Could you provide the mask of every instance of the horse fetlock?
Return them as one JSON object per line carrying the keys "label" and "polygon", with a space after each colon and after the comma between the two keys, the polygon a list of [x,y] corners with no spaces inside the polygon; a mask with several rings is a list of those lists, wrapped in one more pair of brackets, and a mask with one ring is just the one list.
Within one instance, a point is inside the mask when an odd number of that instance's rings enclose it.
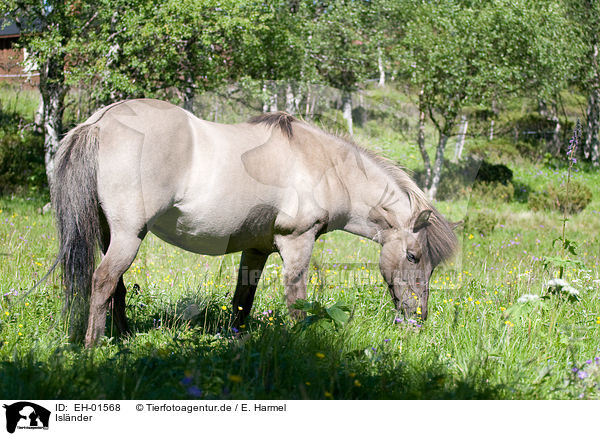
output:
{"label": "horse fetlock", "polygon": [[105,325],[106,317],[98,314],[90,314],[88,326],[85,339],[85,346],[88,348],[93,346],[97,344],[100,338],[104,335],[105,329]]}

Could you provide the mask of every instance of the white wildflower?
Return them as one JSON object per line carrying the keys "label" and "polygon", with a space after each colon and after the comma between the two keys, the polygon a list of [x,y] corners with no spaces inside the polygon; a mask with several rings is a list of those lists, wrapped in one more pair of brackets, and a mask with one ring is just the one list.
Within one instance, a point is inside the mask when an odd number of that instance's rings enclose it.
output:
{"label": "white wildflower", "polygon": [[516,301],[519,303],[526,303],[531,301],[535,301],[539,299],[540,298],[539,295],[531,294],[524,294]]}
{"label": "white wildflower", "polygon": [[554,278],[548,282],[548,286],[551,287],[563,288],[564,287],[569,286],[567,282],[565,280],[558,278]]}
{"label": "white wildflower", "polygon": [[563,295],[567,295],[570,300],[578,300],[579,298],[580,291],[572,286],[564,280],[559,278],[554,278],[548,282],[549,288],[554,288],[553,293],[562,293]]}

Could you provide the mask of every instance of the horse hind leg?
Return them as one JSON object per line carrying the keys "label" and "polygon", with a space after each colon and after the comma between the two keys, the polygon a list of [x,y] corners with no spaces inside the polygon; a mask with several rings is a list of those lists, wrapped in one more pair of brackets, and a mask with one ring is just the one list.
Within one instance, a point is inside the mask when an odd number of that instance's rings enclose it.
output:
{"label": "horse hind leg", "polygon": [[140,235],[130,235],[123,233],[111,234],[110,243],[102,260],[93,275],[89,317],[85,341],[86,348],[92,346],[104,335],[107,311],[111,297],[116,296],[118,302],[121,297],[124,305],[124,284],[119,295],[115,295],[123,274],[130,266],[136,255],[142,240]]}
{"label": "horse hind leg", "polygon": [[[126,308],[126,289],[122,274],[118,281],[116,289],[112,298],[110,306],[112,309],[112,316],[120,335],[125,335],[130,333],[125,310]],[[105,255],[110,244],[110,230],[104,214],[101,214],[101,227],[102,249],[103,256]]]}

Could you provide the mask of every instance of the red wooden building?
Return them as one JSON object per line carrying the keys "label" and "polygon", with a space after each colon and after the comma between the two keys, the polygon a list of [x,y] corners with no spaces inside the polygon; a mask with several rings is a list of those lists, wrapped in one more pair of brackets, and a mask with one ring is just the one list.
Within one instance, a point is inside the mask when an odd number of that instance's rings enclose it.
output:
{"label": "red wooden building", "polygon": [[0,83],[5,81],[35,86],[39,83],[39,74],[36,70],[35,65],[26,62],[27,56],[25,49],[15,47],[20,35],[20,30],[14,21],[0,21]]}

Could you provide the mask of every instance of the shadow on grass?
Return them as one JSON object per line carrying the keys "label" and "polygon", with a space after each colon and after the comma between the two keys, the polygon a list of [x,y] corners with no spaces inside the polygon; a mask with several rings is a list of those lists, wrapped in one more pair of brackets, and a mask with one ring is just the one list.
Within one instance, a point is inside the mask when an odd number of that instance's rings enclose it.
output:
{"label": "shadow on grass", "polygon": [[[255,318],[248,326],[248,331],[237,333],[216,327],[223,316],[215,305],[204,308],[197,317],[206,321],[189,324],[185,329],[152,328],[146,331],[138,331],[136,336],[116,343],[109,339],[107,344],[88,351],[78,346],[59,347],[42,359],[37,357],[49,354],[48,350],[30,350],[28,354],[15,357],[13,361],[0,363],[0,394],[3,398],[54,399],[350,399],[490,399],[505,398],[508,392],[502,385],[492,386],[488,383],[492,369],[482,365],[473,365],[471,370],[458,374],[431,352],[406,356],[408,360],[401,360],[399,354],[384,344],[376,349],[351,349],[345,338],[346,331],[313,327],[300,331],[290,328],[285,320],[274,314],[265,319]],[[146,320],[136,324],[136,328],[151,324]],[[210,329],[202,326],[206,322]]]}

